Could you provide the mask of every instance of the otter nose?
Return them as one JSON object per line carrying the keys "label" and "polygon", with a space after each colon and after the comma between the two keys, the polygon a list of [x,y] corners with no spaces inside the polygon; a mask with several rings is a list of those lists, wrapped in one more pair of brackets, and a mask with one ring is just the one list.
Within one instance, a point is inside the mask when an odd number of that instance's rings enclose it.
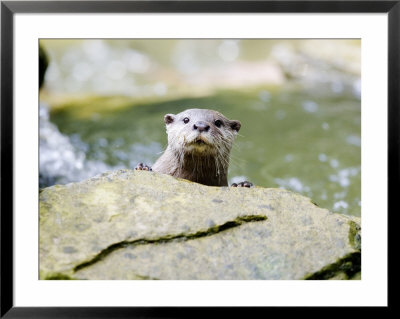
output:
{"label": "otter nose", "polygon": [[193,126],[194,129],[200,131],[198,132],[203,132],[203,131],[207,132],[210,128],[210,127],[207,123],[202,121],[197,121],[199,122],[196,122]]}

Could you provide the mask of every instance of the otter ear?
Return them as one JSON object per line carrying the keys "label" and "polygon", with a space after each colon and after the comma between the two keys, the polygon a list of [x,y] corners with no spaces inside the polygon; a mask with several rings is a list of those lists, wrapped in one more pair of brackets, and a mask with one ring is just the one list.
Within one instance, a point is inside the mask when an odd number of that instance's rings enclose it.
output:
{"label": "otter ear", "polygon": [[235,120],[231,121],[230,122],[230,127],[237,132],[239,131],[241,127],[241,123],[239,121]]}
{"label": "otter ear", "polygon": [[175,119],[175,115],[173,114],[167,114],[164,116],[164,120],[167,125],[172,123]]}

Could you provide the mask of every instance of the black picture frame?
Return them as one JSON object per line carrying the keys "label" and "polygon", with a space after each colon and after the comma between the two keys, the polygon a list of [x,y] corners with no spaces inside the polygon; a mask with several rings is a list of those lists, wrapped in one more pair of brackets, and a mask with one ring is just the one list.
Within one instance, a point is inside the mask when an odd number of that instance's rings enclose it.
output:
{"label": "black picture frame", "polygon": [[[206,308],[199,309],[170,307],[166,308],[121,307],[15,307],[13,300],[13,152],[13,21],[15,13],[124,13],[129,12],[148,13],[201,13],[243,12],[250,13],[260,12],[271,13],[388,13],[388,208],[388,218],[392,220],[393,214],[398,213],[397,194],[399,184],[400,100],[400,1],[360,1],[1,1],[1,8],[1,282],[1,318],[140,318],[168,318],[216,315],[223,317],[227,310],[223,308],[212,309]],[[236,315],[248,314],[248,308],[234,309]],[[289,309],[299,315],[307,309],[293,307]],[[389,239],[393,232],[389,230],[395,224],[388,222]],[[389,294],[388,304],[390,309],[391,299]]]}

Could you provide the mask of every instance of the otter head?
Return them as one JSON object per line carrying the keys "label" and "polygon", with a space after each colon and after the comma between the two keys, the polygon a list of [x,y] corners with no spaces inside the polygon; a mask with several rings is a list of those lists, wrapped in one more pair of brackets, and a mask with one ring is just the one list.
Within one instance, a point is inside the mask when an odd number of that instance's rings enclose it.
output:
{"label": "otter head", "polygon": [[212,110],[202,109],[189,109],[177,114],[166,114],[164,118],[167,130],[169,146],[174,151],[181,156],[190,154],[194,156],[212,156],[226,159],[229,155],[234,140],[241,126],[241,122],[234,120],[230,120],[220,113]]}

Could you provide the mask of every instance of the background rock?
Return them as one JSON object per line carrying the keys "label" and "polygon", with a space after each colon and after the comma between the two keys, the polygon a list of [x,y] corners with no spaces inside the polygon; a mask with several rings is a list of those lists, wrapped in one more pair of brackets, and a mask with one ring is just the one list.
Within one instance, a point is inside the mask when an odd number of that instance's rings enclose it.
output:
{"label": "background rock", "polygon": [[83,182],[45,188],[40,192],[40,279],[47,279],[351,279],[360,279],[361,251],[360,219],[332,213],[313,204],[310,199],[282,189],[209,187],[164,175],[145,171],[120,170],[100,175]]}
{"label": "background rock", "polygon": [[39,45],[39,88],[41,88],[43,84],[44,80],[45,73],[47,68],[49,64],[49,60],[47,55],[45,51],[41,45]]}

